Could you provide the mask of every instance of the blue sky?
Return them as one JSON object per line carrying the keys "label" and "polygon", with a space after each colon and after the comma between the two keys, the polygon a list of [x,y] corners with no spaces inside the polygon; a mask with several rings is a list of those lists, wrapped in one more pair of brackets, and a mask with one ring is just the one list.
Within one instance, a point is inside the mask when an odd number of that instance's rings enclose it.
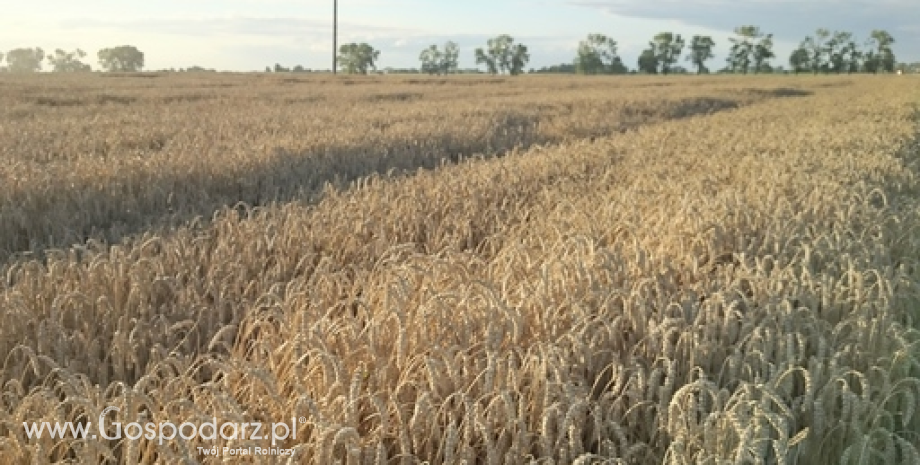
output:
{"label": "blue sky", "polygon": [[[717,44],[717,56],[709,68],[722,67],[733,27],[750,23],[775,34],[776,65],[786,65],[787,57],[796,44],[819,27],[854,32],[862,42],[872,29],[886,29],[896,38],[895,51],[901,61],[920,61],[920,1],[914,0],[682,0],[479,0],[457,1],[386,0],[339,0],[339,42],[368,42],[382,51],[377,67],[418,67],[418,53],[429,44],[453,40],[461,46],[460,67],[474,67],[473,50],[492,36],[507,33],[531,49],[531,68],[572,61],[578,44],[588,33],[603,33],[619,41],[622,59],[633,69],[638,55],[655,33],[671,30],[688,38],[696,34],[712,36]],[[278,63],[288,67],[297,64],[317,69],[330,67],[332,0],[96,0],[87,3],[70,0],[35,0],[6,7],[0,21],[0,50],[36,46],[50,50],[82,48],[94,58],[97,49],[130,43],[145,52],[148,69],[195,66],[248,72]]]}

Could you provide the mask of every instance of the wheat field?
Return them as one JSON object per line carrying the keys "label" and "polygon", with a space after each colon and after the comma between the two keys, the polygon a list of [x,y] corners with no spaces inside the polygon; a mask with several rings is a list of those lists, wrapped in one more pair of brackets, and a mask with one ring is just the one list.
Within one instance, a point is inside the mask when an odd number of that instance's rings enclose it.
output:
{"label": "wheat field", "polygon": [[[147,75],[0,77],[0,385],[0,454],[7,463],[93,463],[516,464],[920,464],[920,149],[920,80],[892,76],[802,77],[360,77],[145,74]],[[284,457],[232,457],[201,454],[201,448],[269,446],[267,439],[120,440],[27,437],[23,422],[93,422],[111,405],[119,422],[283,421],[297,417],[296,434],[278,445],[294,452]]]}

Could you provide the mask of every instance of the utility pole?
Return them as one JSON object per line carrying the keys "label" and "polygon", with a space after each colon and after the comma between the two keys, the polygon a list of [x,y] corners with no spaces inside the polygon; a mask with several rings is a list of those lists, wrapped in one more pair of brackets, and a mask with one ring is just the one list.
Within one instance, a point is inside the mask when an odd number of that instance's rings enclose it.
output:
{"label": "utility pole", "polygon": [[332,0],[334,1],[333,22],[333,63],[332,70],[333,74],[337,74],[337,11],[337,0]]}

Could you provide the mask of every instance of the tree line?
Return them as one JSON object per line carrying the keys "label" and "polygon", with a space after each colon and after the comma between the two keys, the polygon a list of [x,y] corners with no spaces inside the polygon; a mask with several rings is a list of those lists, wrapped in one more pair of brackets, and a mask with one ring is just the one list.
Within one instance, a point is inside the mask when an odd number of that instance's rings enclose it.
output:
{"label": "tree line", "polygon": [[[563,64],[543,69],[544,72],[591,74],[623,74],[631,72],[658,74],[687,73],[687,69],[680,65],[682,59],[690,63],[697,74],[710,73],[708,62],[713,59],[716,43],[711,36],[693,35],[688,43],[681,34],[667,31],[655,35],[638,57],[635,71],[630,70],[619,56],[617,41],[603,34],[593,33],[579,43],[576,54],[571,64]],[[810,72],[816,73],[893,72],[897,69],[910,70],[916,66],[897,63],[892,47],[896,40],[887,31],[874,29],[868,39],[860,45],[853,33],[820,28],[816,33],[805,38],[789,57],[788,62],[793,73]],[[766,33],[756,26],[744,25],[734,29],[734,36],[729,38],[730,48],[725,67],[718,72],[727,73],[754,74],[775,71],[770,62],[777,57],[773,50],[773,34]],[[489,74],[521,75],[530,59],[528,46],[516,42],[510,35],[504,34],[488,40],[485,47],[474,49],[475,65],[484,65]],[[459,48],[455,42],[449,41],[441,49],[434,43],[420,53],[420,72],[430,74],[449,74],[458,72]],[[339,58],[344,72],[365,74],[374,69],[380,52],[367,43],[343,45],[339,51]]]}
{"label": "tree line", "polygon": [[888,32],[881,30],[874,30],[862,49],[858,44],[852,33],[837,31],[832,32],[827,29],[821,28],[812,36],[807,37],[791,55],[789,61],[794,72],[830,73],[879,72],[894,72],[897,62],[891,46],[896,41]]}
{"label": "tree line", "polygon": [[[58,48],[52,53],[46,54],[41,47],[34,48],[17,48],[4,53],[0,52],[0,65],[5,61],[6,65],[0,67],[0,71],[19,73],[42,72],[44,62],[47,61],[53,72],[92,72],[91,64],[83,63],[87,55],[81,48],[69,52]],[[98,63],[102,70],[112,72],[132,72],[141,71],[144,66],[144,53],[133,46],[127,45],[102,49],[97,52]]]}
{"label": "tree line", "polygon": [[[618,54],[618,42],[605,34],[593,33],[580,41],[573,61],[531,72],[545,72],[591,74],[623,74],[627,73],[666,74],[691,72],[679,64],[688,61],[697,74],[710,73],[708,62],[714,58],[715,41],[709,36],[694,35],[687,42],[681,34],[666,31],[655,35],[639,56],[634,70],[629,69]],[[898,64],[892,48],[896,40],[885,30],[873,30],[867,40],[860,43],[853,33],[819,28],[814,34],[806,37],[787,59],[793,73],[872,73],[916,70],[918,65]],[[770,62],[775,58],[772,35],[751,24],[735,28],[725,66],[717,72],[726,73],[754,74],[775,71]],[[79,49],[69,52],[59,49],[50,55],[37,47],[14,49],[0,55],[1,71],[22,73],[41,71],[46,60],[54,72],[88,72],[93,70],[84,60],[88,54]],[[487,40],[485,46],[474,49],[475,66],[484,66],[488,74],[521,75],[531,58],[528,47],[506,33]],[[400,71],[438,75],[471,71],[458,68],[460,50],[457,43],[449,41],[441,47],[434,43],[420,52],[420,69]],[[351,74],[366,74],[377,69],[380,51],[366,43],[350,43],[339,46],[338,61],[341,71]],[[144,69],[144,53],[132,45],[101,49],[96,53],[101,70],[113,72],[135,72]],[[291,69],[276,64],[265,72],[311,72],[299,65]],[[200,67],[191,67],[187,71],[206,70]]]}

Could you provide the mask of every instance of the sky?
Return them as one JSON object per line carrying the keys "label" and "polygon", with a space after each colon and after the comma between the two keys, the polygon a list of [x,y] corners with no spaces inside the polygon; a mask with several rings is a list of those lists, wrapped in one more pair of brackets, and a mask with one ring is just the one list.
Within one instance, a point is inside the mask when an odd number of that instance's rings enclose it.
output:
{"label": "sky", "polygon": [[[920,0],[452,0],[339,0],[339,43],[366,42],[380,50],[378,69],[419,67],[418,53],[427,46],[452,40],[460,45],[460,68],[474,68],[474,49],[498,34],[508,34],[529,47],[531,58],[528,69],[573,61],[579,42],[590,33],[602,33],[616,40],[624,63],[634,69],[638,55],[656,33],[669,30],[688,39],[694,35],[709,35],[716,41],[716,58],[708,64],[711,69],[722,68],[734,27],[751,24],[774,36],[775,65],[788,66],[788,56],[798,43],[820,27],[855,33],[861,43],[873,29],[886,29],[895,39],[894,51],[900,61],[920,61]],[[333,0],[96,0],[87,3],[70,0],[34,0],[6,6],[0,20],[0,51],[38,46],[46,51],[82,49],[89,53],[88,61],[96,68],[95,52],[101,48],[132,44],[145,53],[146,69],[181,68],[195,66],[231,71],[255,71],[279,63],[287,68],[298,64],[311,69],[331,68]]]}

